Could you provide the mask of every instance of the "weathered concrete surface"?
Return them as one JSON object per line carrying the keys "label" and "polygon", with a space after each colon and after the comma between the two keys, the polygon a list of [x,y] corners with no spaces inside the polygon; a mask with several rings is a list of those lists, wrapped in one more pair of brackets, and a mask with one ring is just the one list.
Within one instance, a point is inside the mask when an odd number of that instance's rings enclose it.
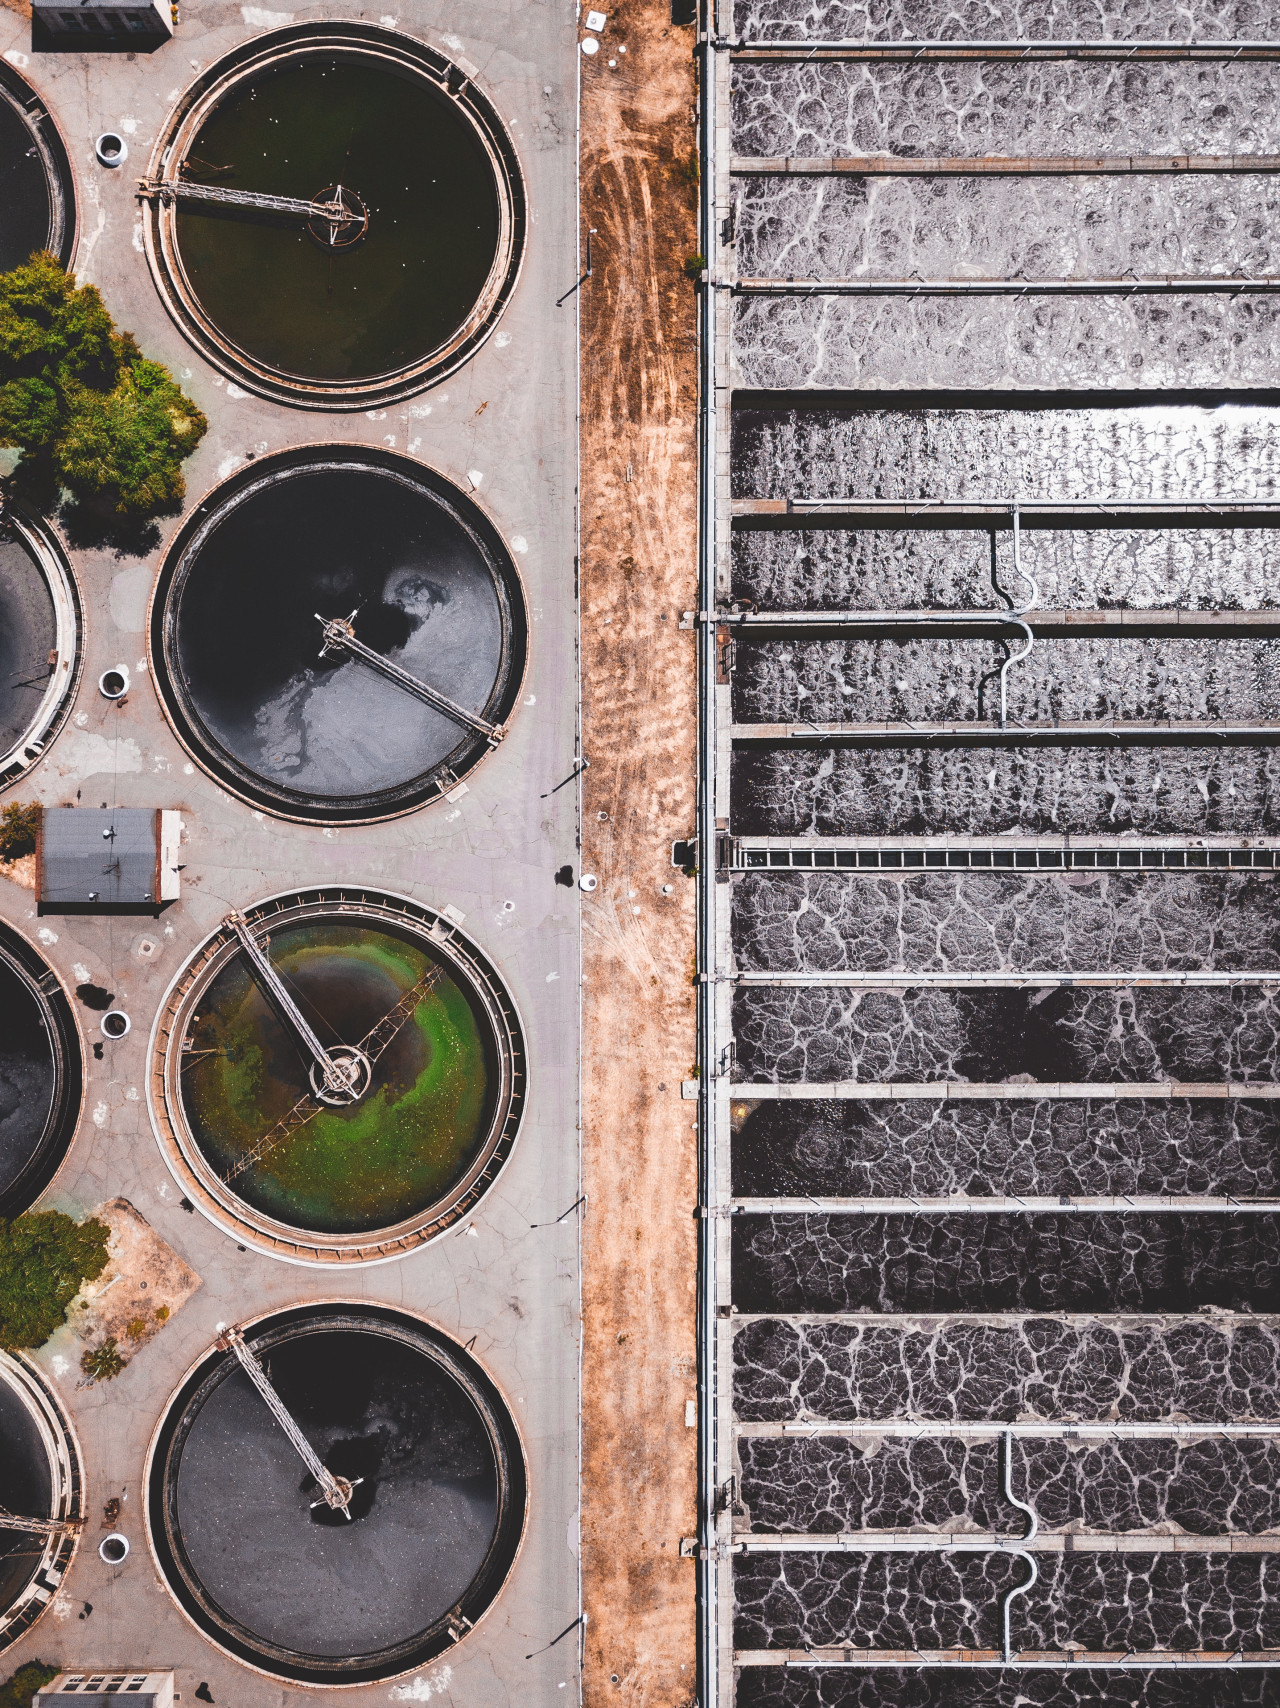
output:
{"label": "weathered concrete surface", "polygon": [[114,1339],[126,1364],[159,1333],[201,1285],[201,1279],[176,1253],[125,1198],[117,1197],[95,1208],[92,1216],[110,1229],[107,1266],[94,1281],[84,1283],[68,1310],[66,1324],[47,1344],[47,1355],[64,1354],[77,1365],[83,1348],[100,1346],[108,1339]]}
{"label": "weathered concrete surface", "polygon": [[600,881],[584,902],[584,1174],[589,1200],[583,1225],[584,1401],[583,1573],[587,1626],[583,1688],[587,1704],[686,1705],[695,1691],[695,1568],[679,1556],[679,1539],[694,1532],[697,1434],[685,1414],[695,1395],[696,1105],[680,1100],[694,1057],[694,885],[670,865],[670,843],[694,829],[696,741],[695,662],[692,635],[678,630],[680,611],[696,603],[696,300],[682,267],[696,243],[693,31],[671,26],[666,0],[627,0],[610,14],[598,55],[582,57],[582,218],[593,237],[593,277],[582,286],[581,585],[583,620],[583,870]]}
{"label": "weathered concrete surface", "polygon": [[[578,1309],[577,1218],[556,1221],[578,1195],[578,895],[554,881],[577,851],[577,790],[555,788],[573,768],[576,732],[575,319],[554,302],[574,280],[577,49],[573,0],[493,0],[482,9],[453,0],[407,0],[395,9],[323,0],[292,11],[289,0],[201,0],[184,6],[177,36],[152,54],[32,53],[30,24],[0,9],[0,50],[46,101],[71,151],[80,218],[76,269],[149,353],[167,363],[211,420],[209,434],[186,467],[189,508],[252,456],[318,442],[383,445],[425,462],[474,495],[517,555],[530,609],[530,656],[522,703],[505,742],[471,777],[467,794],[381,825],[326,827],[277,821],[231,798],[178,743],[149,680],[145,613],[164,548],[180,520],[166,517],[140,554],[70,542],[86,613],[84,675],[66,727],[7,800],[180,808],[186,826],[181,899],[159,918],[37,915],[31,891],[0,874],[0,916],[38,946],[69,991],[88,981],[109,990],[134,1022],[125,1039],[103,1040],[95,1013],[75,1002],[85,1039],[85,1102],[77,1136],[43,1203],[79,1215],[123,1195],[204,1283],[115,1380],[78,1389],[81,1342],[37,1357],[70,1414],[81,1445],[90,1511],[116,1498],[132,1554],[116,1569],[82,1545],[48,1613],[0,1658],[0,1678],[34,1655],[69,1664],[173,1665],[186,1705],[203,1681],[220,1708],[301,1708],[327,1693],[251,1673],[190,1626],[159,1581],[144,1533],[140,1498],[147,1445],[171,1396],[222,1325],[320,1297],[375,1301],[421,1315],[472,1348],[511,1402],[529,1458],[530,1507],[524,1545],[505,1590],[478,1628],[416,1677],[341,1691],[344,1708],[403,1701],[485,1708],[570,1702],[577,1687],[576,1643],[548,1644],[578,1616]],[[249,36],[289,22],[338,17],[394,25],[469,63],[513,133],[527,179],[532,220],[523,276],[494,336],[456,375],[410,402],[368,414],[310,414],[255,399],[214,371],[165,314],[142,251],[135,179],[172,104],[199,70]],[[526,1116],[509,1166],[464,1227],[395,1263],[332,1274],[245,1251],[200,1213],[188,1213],[158,1149],[145,1104],[152,1023],[173,977],[228,910],[306,882],[371,883],[465,915],[464,930],[496,964],[523,1015],[531,1067]],[[130,161],[117,173],[96,164],[92,139],[109,125],[128,139]],[[123,661],[134,675],[129,695],[112,704],[96,691],[100,672]]]}

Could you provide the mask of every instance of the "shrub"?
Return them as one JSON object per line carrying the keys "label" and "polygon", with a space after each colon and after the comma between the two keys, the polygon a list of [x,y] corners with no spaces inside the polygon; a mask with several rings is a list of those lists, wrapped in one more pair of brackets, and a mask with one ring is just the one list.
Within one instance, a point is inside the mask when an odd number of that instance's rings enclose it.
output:
{"label": "shrub", "polygon": [[13,801],[0,810],[0,860],[11,861],[35,852],[40,813],[38,804],[24,805]]}
{"label": "shrub", "polygon": [[0,275],[0,443],[23,451],[16,479],[46,500],[57,486],[66,486],[77,501],[122,521],[177,509],[186,491],[180,464],[194,450],[208,427],[205,418],[162,365],[145,358],[131,334],[118,334],[95,286],[79,286],[51,254],[36,254],[22,266]]}
{"label": "shrub", "polygon": [[66,1309],[84,1281],[96,1278],[106,1265],[109,1228],[95,1218],[79,1224],[60,1212],[44,1211],[25,1214],[10,1221],[0,1220],[0,1346],[9,1351],[40,1346],[65,1321]]}
{"label": "shrub", "polygon": [[115,1337],[107,1337],[98,1347],[87,1350],[81,1355],[80,1366],[82,1372],[93,1380],[111,1380],[121,1373],[126,1365]]}
{"label": "shrub", "polygon": [[54,1679],[60,1669],[37,1660],[23,1664],[0,1688],[0,1708],[30,1708],[34,1692]]}

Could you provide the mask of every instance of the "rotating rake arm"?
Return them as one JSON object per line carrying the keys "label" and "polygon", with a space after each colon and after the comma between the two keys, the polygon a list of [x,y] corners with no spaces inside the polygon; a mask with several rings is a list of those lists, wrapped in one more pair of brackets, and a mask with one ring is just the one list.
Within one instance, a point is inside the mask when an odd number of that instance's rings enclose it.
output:
{"label": "rotating rake arm", "polygon": [[85,1527],[82,1519],[44,1519],[15,1514],[0,1504],[0,1529],[45,1537],[77,1536]]}
{"label": "rotating rake arm", "polygon": [[180,179],[162,180],[138,180],[141,195],[166,201],[191,200],[238,206],[308,218],[314,213],[326,211],[327,204],[318,204],[310,200],[239,190]]}
{"label": "rotating rake arm", "polygon": [[[416,1008],[420,1000],[443,977],[443,969],[434,965],[417,983],[404,993],[390,1011],[380,1019],[361,1040],[358,1049],[371,1064],[377,1060]],[[273,1127],[253,1144],[221,1177],[229,1185],[254,1166],[261,1158],[321,1112],[323,1105],[313,1096],[305,1094]]]}
{"label": "rotating rake arm", "polygon": [[417,983],[404,993],[393,1007],[362,1039],[359,1046],[371,1062],[377,1060],[416,1008],[421,999],[442,978],[442,968],[434,965]]}
{"label": "rotating rake arm", "polygon": [[140,197],[165,203],[181,200],[209,203],[280,215],[288,219],[303,219],[315,237],[330,248],[347,248],[360,240],[367,231],[369,220],[367,208],[355,192],[340,184],[329,186],[317,196],[307,199],[234,189],[219,185],[196,182],[180,177],[169,179],[139,179]]}
{"label": "rotating rake arm", "polygon": [[239,1331],[231,1327],[220,1335],[215,1343],[219,1350],[232,1352],[321,1489],[323,1501],[332,1509],[340,1510],[350,1522],[349,1504],[353,1490],[363,1479],[348,1479],[334,1476],[323,1464],[283,1402],[255,1353],[248,1347]]}
{"label": "rotating rake arm", "polygon": [[369,666],[385,678],[462,725],[485,737],[491,746],[496,746],[506,733],[503,727],[488,722],[458,705],[448,697],[356,639],[353,626],[355,615],[354,611],[346,618],[327,619],[316,613],[316,619],[322,626],[324,639],[321,656],[333,651],[343,651]]}
{"label": "rotating rake arm", "polygon": [[303,1095],[281,1119],[264,1134],[225,1171],[221,1177],[226,1184],[230,1184],[257,1164],[261,1158],[321,1112],[324,1106],[308,1092]]}
{"label": "rotating rake arm", "polygon": [[244,916],[233,912],[223,921],[236,935],[258,980],[282,1017],[290,1027],[303,1051],[315,1065],[325,1083],[329,1083],[333,1075],[333,1064],[330,1053],[322,1043],[298,1007]]}

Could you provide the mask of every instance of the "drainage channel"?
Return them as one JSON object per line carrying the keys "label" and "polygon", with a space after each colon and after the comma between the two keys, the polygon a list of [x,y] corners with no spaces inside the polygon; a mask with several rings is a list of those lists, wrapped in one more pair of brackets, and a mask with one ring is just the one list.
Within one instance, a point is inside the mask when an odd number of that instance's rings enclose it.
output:
{"label": "drainage channel", "polygon": [[1252,1669],[1280,1665],[1280,1509],[1243,1491],[1272,1484],[1280,1417],[1280,1009],[1278,617],[1266,567],[1276,526],[1273,267],[1207,218],[1208,198],[1251,209],[1275,168],[1267,119],[1252,155],[1203,111],[1202,95],[1271,115],[1274,40],[1077,39],[1065,12],[1027,40],[1001,10],[987,40],[947,39],[927,8],[914,35],[862,37],[862,14],[840,5],[802,23],[782,0],[709,0],[703,36],[702,546],[697,631],[701,716],[698,864],[700,1213],[702,1700],[746,1708],[1047,1702],[1253,1702]]}

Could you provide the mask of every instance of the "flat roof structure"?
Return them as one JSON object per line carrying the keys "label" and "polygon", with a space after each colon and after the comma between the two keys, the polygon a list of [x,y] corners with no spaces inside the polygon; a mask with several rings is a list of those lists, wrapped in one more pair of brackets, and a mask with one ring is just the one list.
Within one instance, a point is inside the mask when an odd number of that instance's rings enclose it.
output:
{"label": "flat roof structure", "polygon": [[73,41],[90,52],[96,46],[172,36],[174,29],[171,7],[165,0],[78,0],[31,0],[33,19],[37,27],[52,38]]}
{"label": "flat roof structure", "polygon": [[106,1671],[102,1672],[64,1672],[37,1691],[33,1700],[33,1708],[80,1701],[88,1697],[120,1695],[138,1708],[171,1708],[174,1701],[174,1676],[172,1672],[155,1672]]}
{"label": "flat roof structure", "polygon": [[38,840],[38,899],[42,912],[70,908],[155,908],[178,897],[180,884],[177,856],[180,822],[177,812],[139,808],[46,807],[42,810]]}

